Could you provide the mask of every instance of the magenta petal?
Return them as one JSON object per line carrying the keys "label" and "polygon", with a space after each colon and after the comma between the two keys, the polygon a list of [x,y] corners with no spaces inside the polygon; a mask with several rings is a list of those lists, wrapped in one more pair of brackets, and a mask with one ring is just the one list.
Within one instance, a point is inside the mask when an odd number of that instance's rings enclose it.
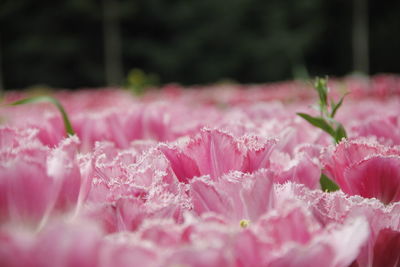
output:
{"label": "magenta petal", "polygon": [[375,197],[379,199],[384,203],[388,203],[400,200],[400,172],[399,168],[400,164],[400,151],[398,147],[392,147],[384,146],[367,139],[358,139],[356,140],[344,141],[339,144],[334,151],[327,152],[321,157],[324,163],[324,167],[330,178],[334,179],[343,191],[352,195],[357,194],[369,198]]}
{"label": "magenta petal", "polygon": [[185,154],[177,148],[172,148],[165,146],[160,146],[160,149],[171,163],[171,166],[175,174],[179,181],[186,183],[188,182],[188,180],[196,176],[200,176],[200,172],[195,161],[190,157]]}
{"label": "magenta petal", "polygon": [[345,170],[344,177],[349,185],[351,190],[343,190],[347,193],[352,194],[357,194],[369,198],[375,197],[387,204],[393,202],[400,201],[400,157],[392,157],[374,156],[365,160],[364,160],[348,169]]}
{"label": "magenta petal", "polygon": [[387,266],[388,267],[395,267],[399,266],[400,262],[400,232],[387,228],[380,231],[374,246],[373,267]]}
{"label": "magenta petal", "polygon": [[345,169],[373,154],[379,153],[380,147],[374,144],[369,143],[367,140],[360,140],[358,141],[343,141],[337,145],[334,151],[326,151],[322,155],[322,161],[324,164],[324,168],[330,178],[334,179],[340,186],[343,191],[349,191],[350,187],[345,178],[344,180],[343,173]]}

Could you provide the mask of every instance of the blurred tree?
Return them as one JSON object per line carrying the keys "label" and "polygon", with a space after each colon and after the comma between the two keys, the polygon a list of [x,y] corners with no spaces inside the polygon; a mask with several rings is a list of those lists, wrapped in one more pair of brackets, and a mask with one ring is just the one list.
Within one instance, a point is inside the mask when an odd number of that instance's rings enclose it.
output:
{"label": "blurred tree", "polygon": [[400,1],[396,0],[386,0],[385,3],[378,1],[369,1],[370,23],[370,33],[369,37],[370,45],[370,68],[372,73],[383,72],[391,72],[400,73],[400,55],[399,51],[400,43],[400,36],[398,33],[398,29],[400,29],[400,21],[399,17]]}
{"label": "blurred tree", "polygon": [[369,19],[368,5],[368,0],[353,0],[353,34],[352,32],[353,40],[353,67],[354,71],[359,71],[368,75],[369,71],[369,36],[368,38],[369,30],[368,23]]}
{"label": "blurred tree", "polygon": [[3,73],[2,66],[2,50],[1,48],[2,44],[1,35],[1,31],[0,34],[0,96],[1,98],[4,88]]}
{"label": "blurred tree", "polygon": [[103,24],[104,32],[103,30],[104,47],[105,69],[106,79],[106,83],[108,86],[117,85],[121,85],[123,78],[121,46],[121,38],[119,20],[120,20],[121,12],[119,2],[119,0],[103,0],[103,14],[104,12]]}

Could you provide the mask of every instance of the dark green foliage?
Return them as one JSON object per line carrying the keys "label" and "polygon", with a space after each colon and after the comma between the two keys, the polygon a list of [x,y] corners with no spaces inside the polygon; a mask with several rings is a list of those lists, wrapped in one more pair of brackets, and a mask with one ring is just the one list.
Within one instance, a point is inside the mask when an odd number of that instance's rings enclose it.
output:
{"label": "dark green foliage", "polygon": [[[351,46],[352,1],[329,1],[307,0],[290,1],[236,0],[229,1],[215,0],[188,1],[184,0],[117,0],[120,6],[119,18],[122,36],[122,54],[125,77],[131,69],[138,68],[147,73],[157,73],[161,83],[178,82],[186,84],[215,82],[227,78],[246,83],[271,81],[305,77],[309,71],[312,76],[327,73],[334,75],[343,75],[352,71]],[[102,0],[73,0],[57,1],[1,0],[0,5],[0,51],[4,82],[7,89],[43,84],[53,87],[75,88],[82,86],[103,86],[105,82]],[[400,1],[388,0],[384,5],[370,1],[371,72],[400,72],[399,53],[394,53],[400,44],[400,38],[396,31],[400,26],[397,11],[400,7]]]}

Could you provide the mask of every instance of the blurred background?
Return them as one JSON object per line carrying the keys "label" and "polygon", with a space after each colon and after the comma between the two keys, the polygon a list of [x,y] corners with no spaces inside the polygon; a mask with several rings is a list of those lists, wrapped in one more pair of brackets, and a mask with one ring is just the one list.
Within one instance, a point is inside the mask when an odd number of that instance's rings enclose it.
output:
{"label": "blurred background", "polygon": [[230,81],[244,83],[259,83],[320,75],[341,76],[357,72],[367,74],[400,72],[400,33],[400,1],[336,0],[332,1],[312,0],[201,0],[197,1],[181,0],[60,0],[0,0],[0,88],[10,89],[23,88],[37,85],[62,88],[96,87],[125,84],[138,81],[159,84],[175,82],[187,85]]}

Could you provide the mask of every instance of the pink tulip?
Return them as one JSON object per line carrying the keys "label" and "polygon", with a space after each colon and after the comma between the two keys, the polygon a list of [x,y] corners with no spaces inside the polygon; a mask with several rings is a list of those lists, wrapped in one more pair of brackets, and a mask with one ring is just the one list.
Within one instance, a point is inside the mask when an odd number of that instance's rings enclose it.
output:
{"label": "pink tulip", "polygon": [[215,130],[203,129],[199,135],[191,139],[183,148],[167,146],[160,146],[160,149],[170,162],[175,174],[180,181],[186,183],[194,177],[202,175],[209,175],[214,180],[223,175],[231,171],[239,170],[245,172],[253,172],[262,168],[268,168],[270,163],[269,158],[276,141],[273,139],[265,139],[253,136],[244,136],[240,138],[236,138],[229,134],[221,131]]}

